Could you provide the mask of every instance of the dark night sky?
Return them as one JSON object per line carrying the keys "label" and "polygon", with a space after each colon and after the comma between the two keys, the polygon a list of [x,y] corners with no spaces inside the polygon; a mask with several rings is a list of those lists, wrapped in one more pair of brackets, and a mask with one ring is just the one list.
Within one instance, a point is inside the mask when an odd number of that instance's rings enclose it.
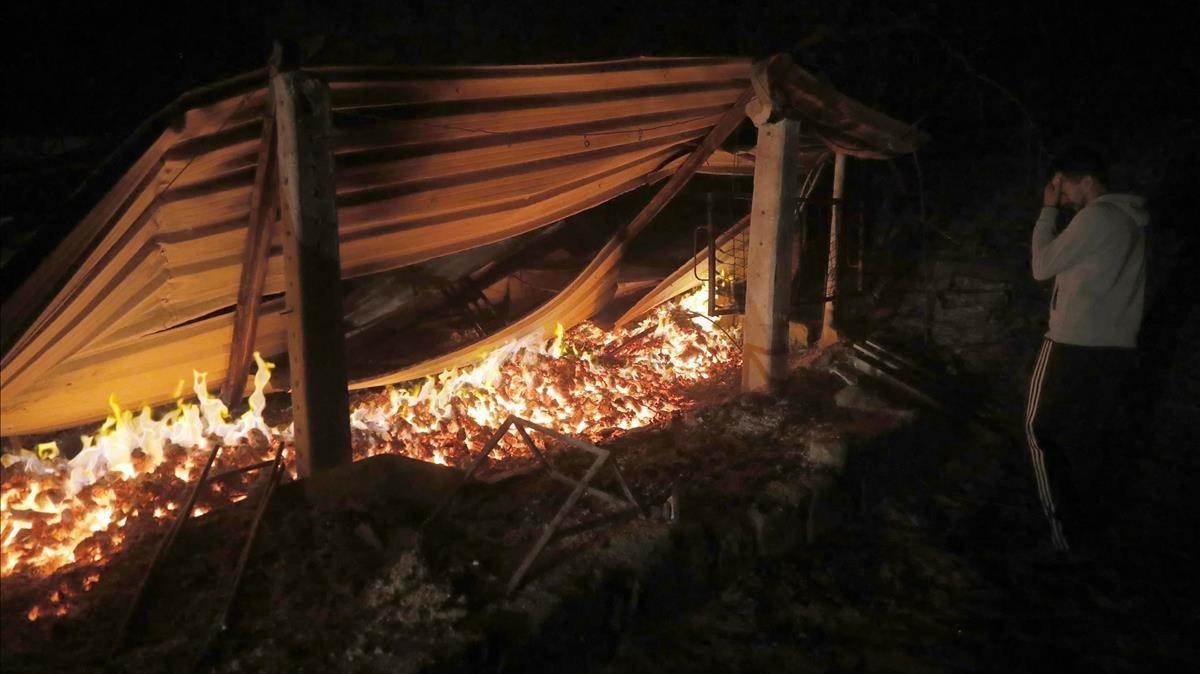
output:
{"label": "dark night sky", "polygon": [[[305,0],[123,3],[52,0],[8,0],[0,11],[4,104],[0,109],[0,216],[6,247],[32,223],[56,219],[48,214],[107,152],[145,119],[190,88],[263,65],[274,37],[326,36],[316,62],[465,63],[532,63],[647,55],[736,54],[755,56],[790,50],[801,64],[828,77],[839,89],[902,120],[917,122],[935,138],[922,155],[932,170],[980,154],[1001,155],[1055,147],[1070,139],[1090,139],[1113,146],[1162,141],[1165,136],[1196,142],[1200,76],[1194,0],[1162,0],[1129,4],[1125,10],[1101,9],[1101,2],[990,2],[875,0],[837,3],[809,0],[744,3],[686,0],[593,3],[522,0],[463,2],[459,0],[350,0],[334,3]],[[79,137],[83,146],[64,158],[38,156],[39,139]]]}
{"label": "dark night sky", "polygon": [[595,3],[550,3],[527,0],[480,2],[443,1],[326,3],[285,0],[260,4],[230,1],[129,3],[20,0],[5,4],[3,130],[8,133],[93,135],[127,130],[186,89],[263,64],[273,36],[324,33],[330,37],[324,60],[394,60],[402,62],[531,62],[650,54],[731,53],[755,55],[790,49],[852,93],[870,100],[869,84],[853,91],[848,71],[881,70],[903,88],[935,90],[876,102],[888,110],[935,101],[972,69],[1011,90],[1052,133],[1070,122],[1058,114],[1060,99],[1090,98],[1097,118],[1118,116],[1152,98],[1156,107],[1195,106],[1182,94],[1196,84],[1195,31],[1197,26],[1194,2],[1136,2],[1123,11],[1098,8],[1104,3],[1024,2],[797,2],[730,3],[705,0]]}

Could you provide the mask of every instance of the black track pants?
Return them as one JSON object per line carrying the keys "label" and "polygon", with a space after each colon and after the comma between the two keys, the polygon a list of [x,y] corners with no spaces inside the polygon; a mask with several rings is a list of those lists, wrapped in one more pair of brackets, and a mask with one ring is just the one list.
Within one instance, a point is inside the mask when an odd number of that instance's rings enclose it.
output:
{"label": "black track pants", "polygon": [[1113,420],[1118,417],[1122,384],[1134,362],[1135,349],[1068,345],[1045,339],[1031,378],[1026,411],[1025,428],[1037,491],[1051,530],[1051,539],[1056,549],[1067,550],[1070,542],[1091,543],[1107,528],[1120,499],[1121,485],[1127,481],[1131,446],[1127,430]]}

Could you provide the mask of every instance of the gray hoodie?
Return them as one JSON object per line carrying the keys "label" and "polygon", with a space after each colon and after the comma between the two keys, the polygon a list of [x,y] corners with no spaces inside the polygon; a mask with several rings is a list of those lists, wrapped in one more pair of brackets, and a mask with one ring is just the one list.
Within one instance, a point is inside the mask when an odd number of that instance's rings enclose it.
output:
{"label": "gray hoodie", "polygon": [[1092,200],[1074,216],[1061,234],[1055,237],[1056,207],[1044,207],[1034,227],[1032,238],[1032,273],[1036,280],[1055,278],[1047,337],[1059,343],[1087,346],[1134,347],[1142,319],[1145,288],[1145,228],[1149,221],[1143,198],[1127,194],[1106,194]]}

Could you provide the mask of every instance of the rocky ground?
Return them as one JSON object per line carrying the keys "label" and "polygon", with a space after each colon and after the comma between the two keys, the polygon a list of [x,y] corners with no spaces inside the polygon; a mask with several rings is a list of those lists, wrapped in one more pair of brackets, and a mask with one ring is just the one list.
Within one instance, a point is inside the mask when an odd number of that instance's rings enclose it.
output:
{"label": "rocky ground", "polygon": [[[1200,590],[1192,571],[1194,523],[1170,512],[1172,500],[1133,496],[1111,549],[1094,559],[1057,560],[1041,549],[1045,526],[1035,500],[1023,448],[1008,433],[1020,411],[989,406],[991,418],[914,412],[865,379],[857,383],[836,349],[795,372],[782,396],[732,395],[736,372],[695,395],[703,404],[664,423],[607,440],[649,517],[594,529],[551,544],[515,597],[504,598],[504,585],[520,558],[569,489],[507,461],[492,484],[467,490],[452,516],[422,531],[421,522],[460,478],[455,471],[397,457],[378,457],[353,464],[333,483],[352,486],[315,500],[297,484],[280,487],[264,521],[226,631],[212,632],[235,549],[223,534],[243,512],[207,518],[179,542],[126,651],[106,666],[124,671],[178,671],[199,662],[201,671],[605,671],[1167,671],[1180,669],[1200,656],[1191,642]],[[125,578],[77,614],[56,622],[6,624],[4,671],[102,670],[135,573],[110,575]],[[562,472],[579,476],[591,458],[548,446]],[[584,505],[568,523],[602,516],[606,508]],[[1146,484],[1161,485],[1166,477],[1150,472]],[[596,484],[616,491],[611,477]]]}
{"label": "rocky ground", "polygon": [[602,670],[606,672],[692,671],[935,672],[1089,671],[1094,672],[1188,671],[1200,660],[1194,635],[1200,632],[1200,581],[1196,574],[1195,518],[1156,496],[1155,489],[1171,479],[1146,465],[1106,551],[1060,560],[1045,551],[1045,525],[1035,500],[1024,447],[976,424],[955,423],[929,438],[937,447],[937,469],[907,483],[831,534],[780,559],[761,560],[753,573],[734,582],[704,606],[645,632]]}

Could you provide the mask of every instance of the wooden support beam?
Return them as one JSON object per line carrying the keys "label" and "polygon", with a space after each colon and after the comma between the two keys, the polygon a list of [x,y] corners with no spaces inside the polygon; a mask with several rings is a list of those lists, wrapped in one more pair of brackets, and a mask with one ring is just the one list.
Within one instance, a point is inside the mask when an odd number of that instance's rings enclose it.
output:
{"label": "wooden support beam", "polygon": [[689,155],[661,189],[634,218],[626,228],[626,242],[634,237],[677,195],[703,164],[737,128],[746,116],[745,107],[754,97],[754,87],[748,87],[718,121],[693,152]]}
{"label": "wooden support beam", "polygon": [[346,373],[337,211],[335,201],[330,99],[328,86],[313,76],[300,72],[285,72],[273,76],[272,85],[276,120],[280,202],[284,225],[283,248],[285,265],[286,313],[297,469],[302,478],[351,461],[348,390]]}
{"label": "wooden support beam", "polygon": [[268,100],[264,107],[262,131],[257,154],[257,161],[248,219],[247,234],[244,249],[227,373],[222,387],[221,398],[230,409],[243,399],[256,336],[259,310],[262,298],[274,225],[278,210],[278,182],[273,101]]}
{"label": "wooden support beam", "polygon": [[864,268],[866,241],[865,222],[865,208],[859,208],[856,213],[857,226],[857,262],[855,266],[857,283],[856,290],[860,295],[864,290]]}
{"label": "wooden support beam", "polygon": [[826,301],[823,316],[822,329],[817,346],[825,347],[840,341],[841,337],[834,326],[836,299],[838,288],[838,275],[839,234],[844,207],[843,203],[845,178],[846,154],[840,152],[836,153],[833,181],[833,201],[830,228],[830,237],[825,292]]}
{"label": "wooden support beam", "polygon": [[774,123],[764,122],[759,127],[750,225],[744,329],[742,387],[744,391],[768,390],[782,385],[787,376],[788,336],[788,315],[790,311],[791,253],[790,235],[795,215],[794,198],[799,176],[798,156],[799,120],[784,119]]}

